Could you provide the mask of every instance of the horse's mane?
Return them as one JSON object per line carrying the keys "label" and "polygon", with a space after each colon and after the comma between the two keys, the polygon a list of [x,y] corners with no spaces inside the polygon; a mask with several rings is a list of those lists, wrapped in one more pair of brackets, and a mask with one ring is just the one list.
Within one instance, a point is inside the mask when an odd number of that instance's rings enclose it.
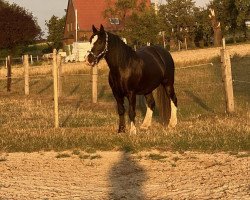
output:
{"label": "horse's mane", "polygon": [[129,46],[124,43],[119,36],[113,34],[109,32],[108,31],[109,41],[108,51],[113,55],[108,59],[111,59],[112,64],[113,63],[115,62],[115,64],[121,67],[128,66],[128,63],[131,62],[131,59],[135,59],[138,58],[135,51]]}

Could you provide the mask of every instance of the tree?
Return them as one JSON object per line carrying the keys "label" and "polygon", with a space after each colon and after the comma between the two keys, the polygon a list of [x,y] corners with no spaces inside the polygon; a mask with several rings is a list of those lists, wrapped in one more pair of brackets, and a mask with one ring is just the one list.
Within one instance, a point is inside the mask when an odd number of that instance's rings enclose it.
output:
{"label": "tree", "polygon": [[238,11],[238,15],[236,20],[237,24],[238,25],[240,30],[243,31],[243,32],[246,40],[247,38],[247,30],[246,23],[245,23],[248,17],[250,17],[250,1],[248,0],[237,0],[235,4]]}
{"label": "tree", "polygon": [[65,16],[61,18],[57,17],[53,15],[50,19],[49,21],[46,21],[46,25],[48,29],[48,35],[47,39],[49,46],[51,46],[52,49],[55,48],[58,50],[58,49],[62,48],[63,44],[62,40],[63,40],[64,33],[64,29],[66,17]]}
{"label": "tree", "polygon": [[[129,17],[137,12],[139,12],[145,9],[145,1],[143,0],[118,0],[114,2],[113,0],[106,0],[107,5],[112,5],[114,6],[109,6],[103,13],[105,18],[113,18],[115,17],[119,19],[119,23],[122,28],[123,28],[126,26],[126,22]],[[141,1],[140,2],[140,3],[137,2]]]}
{"label": "tree", "polygon": [[195,4],[193,0],[168,0],[166,4],[161,6],[159,11],[159,15],[160,15],[163,21],[163,23],[165,27],[165,31],[177,42],[178,40],[183,42],[185,38],[189,38],[192,42],[194,39],[195,20],[194,16]]}
{"label": "tree", "polygon": [[[152,9],[146,7],[146,0],[117,0],[111,7],[107,8],[104,12],[104,18],[119,18],[119,23],[118,34],[119,34],[127,39],[128,43],[132,45],[135,44],[145,45],[148,42],[155,43],[159,32],[157,17]],[[106,0],[109,5],[112,5],[113,0]]]}
{"label": "tree", "polygon": [[249,0],[214,0],[210,2],[209,8],[210,8],[214,9],[217,14],[218,12],[218,19],[221,23],[223,33],[226,34],[232,34],[234,42],[236,42],[236,34],[238,31],[242,31],[245,35],[245,39],[247,36],[246,32],[247,30],[247,26],[246,28],[245,22],[250,11],[250,4]]}
{"label": "tree", "polygon": [[213,33],[210,20],[209,17],[209,11],[208,9],[200,8],[195,8],[194,13],[195,20],[194,31],[194,40],[195,44],[197,47],[210,46],[211,40],[212,35],[213,37]]}
{"label": "tree", "polygon": [[10,5],[10,4],[2,0],[0,0],[0,25],[1,29],[0,34],[0,48],[6,48],[12,51],[15,47],[32,43],[36,39],[38,39],[41,35],[41,30],[37,23],[37,21],[34,17],[33,15],[23,8],[15,4]]}
{"label": "tree", "polygon": [[209,17],[210,18],[213,30],[214,40],[213,39],[214,46],[221,46],[222,42],[222,36],[221,25],[220,21],[217,20],[217,15],[216,15],[214,10],[213,9],[209,9],[210,12]]}
{"label": "tree", "polygon": [[127,39],[130,44],[138,44],[143,45],[147,44],[147,42],[153,43],[157,43],[157,37],[160,31],[159,22],[158,18],[153,9],[149,9],[141,13],[135,13],[131,15],[128,19],[124,30],[121,34]]}

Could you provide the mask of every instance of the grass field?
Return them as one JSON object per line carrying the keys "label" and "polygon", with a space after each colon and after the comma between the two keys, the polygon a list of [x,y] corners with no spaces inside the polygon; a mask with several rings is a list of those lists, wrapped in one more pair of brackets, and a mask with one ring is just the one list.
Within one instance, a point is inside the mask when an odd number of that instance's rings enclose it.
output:
{"label": "grass field", "polygon": [[[44,66],[32,69],[30,74],[47,74],[47,77],[32,78],[30,82],[30,97],[24,97],[24,79],[13,79],[11,94],[6,92],[6,80],[0,80],[0,150],[9,152],[20,151],[30,152],[44,150],[52,150],[81,149],[86,151],[107,150],[114,150],[137,151],[152,149],[185,151],[186,150],[211,151],[250,151],[249,107],[250,93],[250,83],[234,82],[234,88],[236,112],[230,116],[225,113],[225,104],[223,86],[221,77],[219,58],[211,58],[206,60],[178,62],[176,72],[176,82],[175,86],[179,104],[178,113],[178,126],[174,129],[165,129],[158,121],[157,110],[155,115],[151,129],[146,132],[138,129],[138,135],[116,134],[118,119],[116,112],[116,106],[107,81],[107,69],[103,66],[101,67],[98,86],[98,105],[91,104],[91,87],[90,70],[78,64],[69,64],[64,66],[63,91],[63,97],[59,100],[60,129],[53,129],[53,79],[49,77],[51,66]],[[232,60],[233,79],[249,82],[250,72],[250,57],[237,55]],[[193,64],[211,62],[212,59],[214,66],[206,65],[201,67],[184,69],[178,69],[178,67]],[[136,126],[141,125],[145,112],[145,108],[137,108]],[[13,70],[14,76],[22,76],[22,68],[17,68]],[[0,76],[5,73],[3,68],[0,72]],[[78,75],[83,73],[87,75]]]}

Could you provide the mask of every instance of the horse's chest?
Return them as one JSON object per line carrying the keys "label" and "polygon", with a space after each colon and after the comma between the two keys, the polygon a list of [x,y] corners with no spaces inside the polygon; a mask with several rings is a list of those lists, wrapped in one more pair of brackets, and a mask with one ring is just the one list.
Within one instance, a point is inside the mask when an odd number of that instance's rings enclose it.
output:
{"label": "horse's chest", "polygon": [[131,70],[122,70],[124,71],[120,71],[119,75],[113,76],[113,87],[120,91],[121,91],[125,94],[131,91],[135,90],[136,87],[139,81],[140,77],[132,72]]}

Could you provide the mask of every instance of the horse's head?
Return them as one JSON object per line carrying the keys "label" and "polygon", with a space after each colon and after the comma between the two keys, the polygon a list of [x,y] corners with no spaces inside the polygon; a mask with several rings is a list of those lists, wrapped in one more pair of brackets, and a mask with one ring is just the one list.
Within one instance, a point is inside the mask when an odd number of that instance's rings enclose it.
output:
{"label": "horse's head", "polygon": [[100,28],[99,32],[93,24],[92,29],[93,29],[93,33],[91,37],[90,38],[90,49],[85,57],[86,61],[92,66],[96,65],[105,55],[108,50],[108,33],[105,32],[103,25],[100,26]]}

